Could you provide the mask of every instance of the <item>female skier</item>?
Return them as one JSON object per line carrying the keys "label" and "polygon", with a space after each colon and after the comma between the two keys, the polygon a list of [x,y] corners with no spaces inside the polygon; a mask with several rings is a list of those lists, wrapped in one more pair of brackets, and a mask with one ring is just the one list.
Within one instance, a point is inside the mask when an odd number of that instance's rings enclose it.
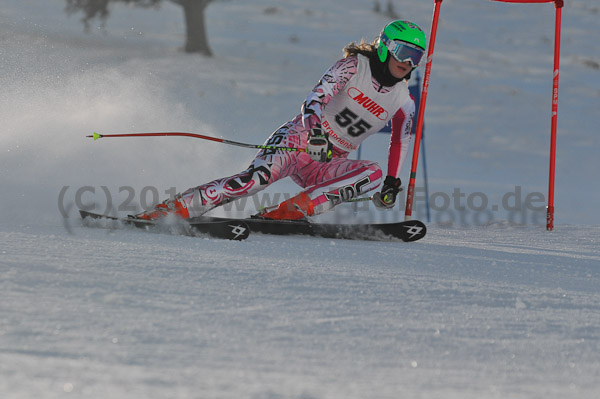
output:
{"label": "female skier", "polygon": [[303,103],[300,114],[276,130],[266,141],[266,145],[306,149],[306,152],[265,149],[260,151],[247,169],[236,175],[219,179],[190,189],[158,205],[152,210],[135,215],[136,219],[155,220],[173,213],[185,219],[199,216],[218,206],[242,197],[253,195],[279,179],[289,177],[305,190],[280,204],[276,209],[262,212],[261,218],[296,220],[322,213],[343,202],[377,188],[381,183],[383,175],[381,168],[376,162],[364,160],[351,160],[347,158],[367,137],[378,132],[391,120],[392,131],[388,157],[387,173],[381,191],[373,194],[373,202],[377,207],[392,208],[402,185],[399,176],[406,157],[411,139],[410,133],[416,106],[408,91],[408,78],[421,61],[426,45],[425,34],[415,23],[399,20],[387,24],[373,43],[351,43],[344,48],[345,57],[334,64],[324,75]]}

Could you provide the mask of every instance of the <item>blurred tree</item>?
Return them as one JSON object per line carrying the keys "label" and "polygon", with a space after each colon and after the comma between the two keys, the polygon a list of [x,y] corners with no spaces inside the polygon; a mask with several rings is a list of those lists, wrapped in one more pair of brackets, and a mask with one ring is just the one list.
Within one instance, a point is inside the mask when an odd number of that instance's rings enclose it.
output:
{"label": "blurred tree", "polygon": [[[207,38],[204,11],[207,5],[216,0],[169,0],[183,8],[186,27],[186,42],[183,50],[189,53],[200,53],[207,56],[211,56],[212,54]],[[66,11],[68,15],[82,11],[85,16],[81,19],[85,26],[85,30],[89,32],[90,20],[97,17],[104,23],[109,14],[108,4],[119,2],[147,8],[153,7],[157,8],[163,0],[66,0]]]}
{"label": "blurred tree", "polygon": [[378,0],[375,0],[374,3],[374,9],[373,7],[374,12],[382,14],[394,20],[401,18],[401,16],[395,12],[394,6],[391,0],[388,0],[387,5],[386,11],[384,12],[383,13],[382,8]]}

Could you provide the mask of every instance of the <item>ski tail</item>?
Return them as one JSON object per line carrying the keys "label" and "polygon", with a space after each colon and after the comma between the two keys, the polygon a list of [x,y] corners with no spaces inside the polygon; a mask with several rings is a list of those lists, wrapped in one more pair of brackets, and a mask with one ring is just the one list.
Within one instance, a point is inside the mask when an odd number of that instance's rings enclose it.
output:
{"label": "ski tail", "polygon": [[[182,232],[187,235],[203,234],[211,237],[239,241],[247,239],[250,233],[250,228],[243,220],[227,219],[221,219],[197,223],[181,223],[185,227]],[[142,229],[156,229],[162,227],[161,222],[132,218],[121,218],[104,215],[86,211],[80,210],[80,216],[84,219],[89,218],[99,220],[106,220],[117,221],[124,224],[133,226]]]}

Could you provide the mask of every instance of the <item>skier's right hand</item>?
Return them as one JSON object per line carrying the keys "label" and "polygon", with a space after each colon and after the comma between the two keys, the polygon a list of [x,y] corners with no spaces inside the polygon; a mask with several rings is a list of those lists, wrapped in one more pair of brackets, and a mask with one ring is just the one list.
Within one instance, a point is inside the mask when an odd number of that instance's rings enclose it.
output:
{"label": "skier's right hand", "polygon": [[332,143],[328,140],[328,134],[319,127],[315,127],[310,130],[310,134],[308,140],[306,151],[312,160],[319,162],[329,162],[332,158],[333,153],[332,151],[333,147]]}
{"label": "skier's right hand", "polygon": [[394,206],[398,193],[402,191],[400,179],[392,176],[386,176],[381,191],[374,194],[372,200],[375,206],[381,208],[390,209]]}

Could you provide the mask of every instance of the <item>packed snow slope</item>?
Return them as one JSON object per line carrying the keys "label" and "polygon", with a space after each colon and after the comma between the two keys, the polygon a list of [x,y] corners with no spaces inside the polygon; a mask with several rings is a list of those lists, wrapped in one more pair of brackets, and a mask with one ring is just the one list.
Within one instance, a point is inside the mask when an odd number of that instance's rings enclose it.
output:
{"label": "packed snow slope", "polygon": [[[183,20],[180,8],[167,1],[157,11],[115,6],[106,25],[84,35],[79,15],[65,16],[63,0],[3,0],[0,9],[0,352],[0,398],[345,398],[600,398],[600,232],[597,135],[600,104],[600,8],[595,0],[565,1],[560,81],[555,232],[544,231],[550,124],[554,8],[551,4],[519,5],[475,0],[443,1],[426,114],[425,141],[432,213],[427,238],[415,243],[365,242],[253,235],[244,243],[123,229],[85,228],[76,216],[77,205],[125,215],[195,185],[245,169],[255,153],[251,150],[182,138],[91,140],[84,137],[94,132],[187,131],[261,144],[272,130],[298,113],[303,99],[349,41],[374,38],[389,18],[373,11],[373,1],[264,0],[215,2],[206,9],[213,59],[182,53]],[[241,217],[299,191],[293,183],[281,181],[258,196],[214,212]],[[322,221],[401,220],[403,206],[385,213],[365,205],[341,207]],[[434,1],[393,2],[400,16],[417,22],[429,33]],[[381,134],[366,141],[360,156],[385,164],[387,136]],[[416,183],[420,188],[415,217],[426,220],[422,166]],[[408,181],[408,165],[401,179]]]}

